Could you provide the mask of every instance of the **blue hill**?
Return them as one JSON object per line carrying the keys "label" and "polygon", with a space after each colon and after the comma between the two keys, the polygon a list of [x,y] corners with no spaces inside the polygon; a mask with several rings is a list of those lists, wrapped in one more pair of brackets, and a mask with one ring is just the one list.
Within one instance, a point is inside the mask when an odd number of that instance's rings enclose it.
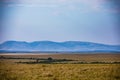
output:
{"label": "blue hill", "polygon": [[108,45],[97,43],[88,42],[74,41],[59,42],[45,41],[37,41],[29,43],[28,42],[14,41],[7,41],[1,44],[0,45],[0,52],[120,52],[120,45]]}

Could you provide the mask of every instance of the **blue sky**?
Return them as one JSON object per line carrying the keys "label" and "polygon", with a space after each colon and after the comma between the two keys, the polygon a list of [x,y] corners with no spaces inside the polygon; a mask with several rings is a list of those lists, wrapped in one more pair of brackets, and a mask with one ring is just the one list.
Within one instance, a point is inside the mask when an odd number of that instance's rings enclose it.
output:
{"label": "blue sky", "polygon": [[108,44],[120,44],[118,35],[118,31],[119,27],[117,21],[117,17],[119,17],[120,15],[119,7],[116,3],[112,2],[110,2],[114,0],[5,0],[4,3],[4,14],[3,18],[4,18],[2,34],[3,38],[2,37],[1,42],[9,40],[26,41],[30,42],[33,41],[39,41],[43,40],[58,41],[58,42],[65,41],[85,41],[101,43]]}

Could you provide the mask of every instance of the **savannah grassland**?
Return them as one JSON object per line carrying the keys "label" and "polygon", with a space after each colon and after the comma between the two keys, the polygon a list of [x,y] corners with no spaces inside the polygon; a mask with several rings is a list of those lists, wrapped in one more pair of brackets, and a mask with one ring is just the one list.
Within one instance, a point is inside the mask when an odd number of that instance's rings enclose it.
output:
{"label": "savannah grassland", "polygon": [[[120,54],[23,54],[25,55],[17,54],[1,54],[0,56],[3,56],[8,58],[12,57],[14,59],[0,59],[0,80],[120,80]],[[70,59],[71,61],[60,62],[50,63],[44,63],[36,62],[36,59],[41,58],[48,59],[46,58],[50,57],[54,59]],[[32,58],[33,59],[28,59],[28,58]],[[29,63],[24,63],[27,62]],[[33,62],[35,63],[30,63]],[[22,59],[23,58],[25,59]]]}

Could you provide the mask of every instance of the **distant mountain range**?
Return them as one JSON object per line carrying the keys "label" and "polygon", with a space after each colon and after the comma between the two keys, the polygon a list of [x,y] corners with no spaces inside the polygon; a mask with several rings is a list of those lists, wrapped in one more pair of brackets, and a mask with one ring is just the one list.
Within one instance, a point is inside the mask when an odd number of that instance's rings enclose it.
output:
{"label": "distant mountain range", "polygon": [[89,42],[73,41],[60,42],[44,41],[37,41],[29,43],[28,42],[14,41],[7,41],[1,44],[0,45],[0,50],[1,54],[3,52],[120,52],[120,45],[108,45],[96,43]]}

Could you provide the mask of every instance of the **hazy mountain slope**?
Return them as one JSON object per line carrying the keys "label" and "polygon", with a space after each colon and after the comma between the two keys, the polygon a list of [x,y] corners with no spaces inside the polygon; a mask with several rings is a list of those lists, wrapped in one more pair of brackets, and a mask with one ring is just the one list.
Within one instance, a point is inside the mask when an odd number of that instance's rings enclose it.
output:
{"label": "hazy mountain slope", "polygon": [[83,52],[87,52],[91,51],[95,52],[93,51],[97,52],[96,51],[100,52],[104,51],[102,52],[108,52],[106,51],[110,52],[108,51],[120,52],[120,46],[118,45],[108,45],[95,43],[89,42],[72,41],[60,42],[44,41],[37,41],[29,43],[28,42],[12,41],[9,41],[5,42],[1,44],[0,45],[0,50],[3,51],[72,51],[72,52],[76,51],[80,52],[79,51]]}

